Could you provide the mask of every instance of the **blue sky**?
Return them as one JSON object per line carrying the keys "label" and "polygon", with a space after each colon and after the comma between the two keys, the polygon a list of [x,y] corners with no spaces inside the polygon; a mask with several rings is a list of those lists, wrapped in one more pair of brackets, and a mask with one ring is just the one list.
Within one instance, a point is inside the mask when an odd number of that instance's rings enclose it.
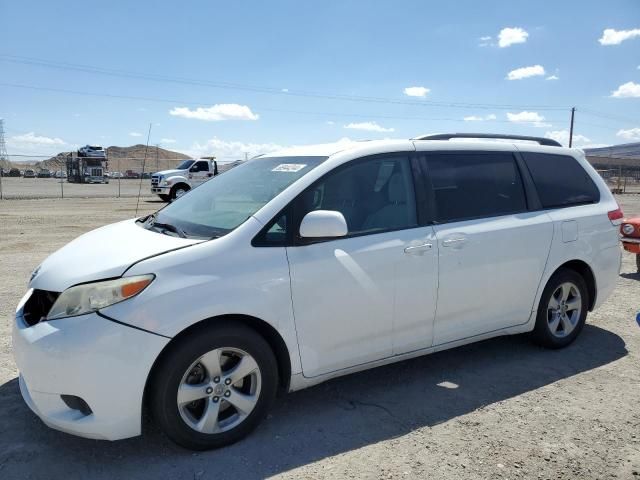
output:
{"label": "blue sky", "polygon": [[0,117],[5,119],[9,154],[51,154],[85,144],[126,145],[145,143],[149,123],[153,124],[150,143],[196,155],[213,154],[228,160],[292,145],[331,142],[341,139],[407,138],[423,133],[470,131],[546,135],[565,141],[569,124],[569,107],[576,105],[576,146],[624,143],[640,139],[640,4],[639,0],[584,1],[327,1],[193,1],[189,2],[113,1],[108,2],[0,0],[0,72]]}

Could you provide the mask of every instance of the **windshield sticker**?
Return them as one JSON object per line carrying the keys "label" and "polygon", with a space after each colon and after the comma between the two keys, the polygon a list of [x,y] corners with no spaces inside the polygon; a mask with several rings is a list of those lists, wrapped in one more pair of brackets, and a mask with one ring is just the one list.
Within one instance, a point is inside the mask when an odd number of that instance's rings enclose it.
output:
{"label": "windshield sticker", "polygon": [[281,164],[271,170],[274,172],[297,172],[303,169],[308,165],[305,164]]}

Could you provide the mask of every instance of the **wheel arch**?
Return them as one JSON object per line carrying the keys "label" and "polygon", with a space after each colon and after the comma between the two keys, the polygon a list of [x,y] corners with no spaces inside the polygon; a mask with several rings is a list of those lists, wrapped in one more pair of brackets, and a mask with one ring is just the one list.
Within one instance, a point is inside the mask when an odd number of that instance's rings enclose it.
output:
{"label": "wheel arch", "polygon": [[254,330],[264,338],[273,350],[278,366],[278,370],[280,387],[285,391],[289,390],[291,378],[291,362],[290,353],[283,338],[273,326],[261,319],[252,316],[241,314],[227,314],[208,318],[195,323],[186,328],[173,337],[164,347],[155,360],[148,374],[143,393],[143,408],[148,405],[148,392],[158,366],[162,360],[181,339],[198,331],[206,328],[216,322],[238,323]]}
{"label": "wheel arch", "polygon": [[564,263],[555,269],[554,274],[561,269],[567,269],[572,270],[581,275],[587,286],[589,301],[588,310],[592,311],[595,305],[597,293],[597,286],[594,274],[590,266],[582,260],[574,259]]}
{"label": "wheel arch", "polygon": [[186,181],[182,180],[179,181],[171,186],[171,191],[173,192],[176,188],[181,187],[185,187],[186,190],[190,190],[192,188],[191,187]]}

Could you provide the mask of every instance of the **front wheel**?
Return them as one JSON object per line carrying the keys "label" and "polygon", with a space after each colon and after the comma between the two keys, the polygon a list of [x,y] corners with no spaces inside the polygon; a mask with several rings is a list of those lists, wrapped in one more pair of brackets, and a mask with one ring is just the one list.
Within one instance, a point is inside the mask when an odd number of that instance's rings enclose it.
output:
{"label": "front wheel", "polygon": [[268,343],[255,331],[240,324],[225,323],[196,331],[181,340],[171,348],[154,370],[151,392],[151,407],[154,417],[168,437],[176,443],[189,449],[204,450],[229,445],[248,435],[260,422],[266,414],[276,394],[278,382],[278,373],[276,359]]}
{"label": "front wheel", "polygon": [[171,199],[171,197],[169,195],[165,194],[158,194],[159,198],[163,201],[165,202],[169,202]]}
{"label": "front wheel", "polygon": [[539,303],[535,327],[532,333],[534,341],[542,346],[555,349],[565,347],[575,340],[585,324],[588,307],[588,293],[585,281],[582,276],[573,270],[567,269],[561,269],[554,274],[547,283]]}
{"label": "front wheel", "polygon": [[185,185],[181,184],[177,185],[176,185],[171,189],[170,193],[170,197],[171,201],[173,201],[181,197],[189,191],[189,187]]}

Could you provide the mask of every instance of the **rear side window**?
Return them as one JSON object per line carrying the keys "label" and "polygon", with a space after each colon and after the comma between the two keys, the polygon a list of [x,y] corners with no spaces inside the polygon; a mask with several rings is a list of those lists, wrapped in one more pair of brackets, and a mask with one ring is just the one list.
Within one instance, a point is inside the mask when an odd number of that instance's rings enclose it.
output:
{"label": "rear side window", "polygon": [[526,210],[525,194],[520,174],[513,155],[508,152],[456,152],[428,154],[426,158],[426,169],[435,200],[435,220],[439,223],[443,223],[467,219],[498,216],[521,212]]}
{"label": "rear side window", "polygon": [[544,208],[563,207],[582,204],[597,203],[600,198],[599,190],[593,181],[577,160],[570,156],[552,154],[523,152],[522,155],[534,181],[541,202]]}

